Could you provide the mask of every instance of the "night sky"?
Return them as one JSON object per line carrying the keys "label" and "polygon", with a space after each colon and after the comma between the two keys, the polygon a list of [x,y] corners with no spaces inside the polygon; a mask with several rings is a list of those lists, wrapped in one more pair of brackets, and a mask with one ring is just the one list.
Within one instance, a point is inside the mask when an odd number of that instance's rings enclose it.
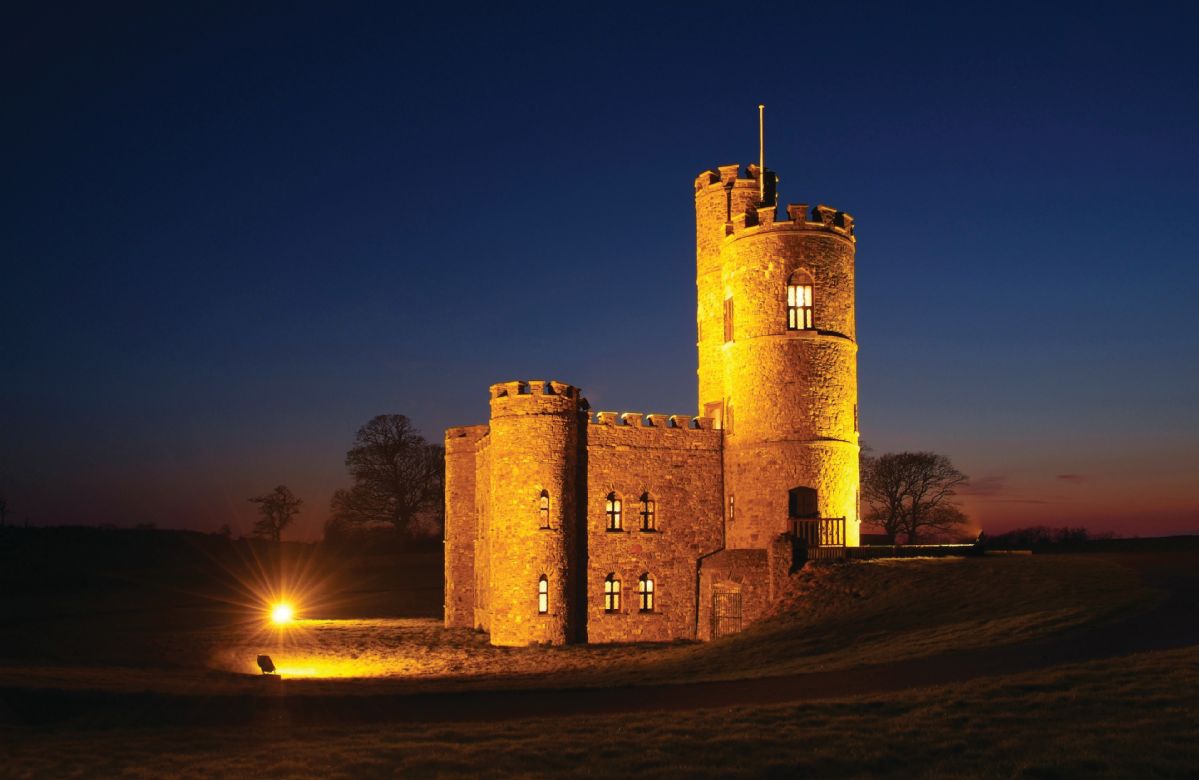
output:
{"label": "night sky", "polygon": [[966,508],[988,532],[1029,525],[1081,525],[1128,535],[1199,531],[1199,9],[1195,3],[992,4],[656,4],[459,5],[116,3],[3,14],[3,228],[0,234],[0,480],[14,523],[93,523],[249,531],[255,509],[246,499],[284,483],[306,501],[294,538],[317,538],[356,428],[378,413],[405,413],[434,441],[448,425],[486,422],[488,384],[511,379],[555,379],[581,386],[595,409],[695,413],[694,177],[705,168],[757,158],[757,103],[767,104],[767,164],[781,175],[780,200],[838,207],[856,216],[861,434],[875,452],[935,449],[975,479]]}

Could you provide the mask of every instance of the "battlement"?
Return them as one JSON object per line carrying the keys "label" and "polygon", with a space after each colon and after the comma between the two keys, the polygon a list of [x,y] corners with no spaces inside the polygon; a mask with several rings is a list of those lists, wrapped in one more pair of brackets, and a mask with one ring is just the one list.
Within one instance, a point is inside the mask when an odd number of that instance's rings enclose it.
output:
{"label": "battlement", "polygon": [[787,220],[777,221],[777,209],[773,205],[748,210],[744,213],[734,215],[727,231],[727,235],[735,235],[752,228],[757,228],[762,230],[783,229],[821,230],[844,236],[855,242],[855,221],[852,215],[824,205],[816,205],[809,210],[808,204],[788,204],[786,208]]}
{"label": "battlement", "polygon": [[490,400],[528,398],[559,397],[577,400],[581,399],[581,392],[578,388],[561,382],[541,380],[517,380],[490,385]]}
{"label": "battlement", "polygon": [[[769,229],[773,227],[792,229],[823,230],[855,240],[854,219],[851,215],[828,206],[818,205],[809,210],[808,204],[790,204],[786,206],[787,219],[782,221],[777,219],[777,175],[766,168],[766,205],[759,205],[758,198],[753,198],[750,206],[743,212],[733,212],[725,228],[726,235],[733,235],[751,228]],[[756,164],[747,165],[743,176],[741,164],[733,164],[702,172],[695,180],[696,197],[708,191],[734,189],[751,191],[759,188],[760,170]]]}
{"label": "battlement", "polygon": [[599,411],[594,414],[590,422],[593,425],[640,429],[674,430],[705,431],[713,430],[714,422],[712,418],[704,417],[694,417],[686,415],[644,414],[637,412],[628,412],[620,413],[608,411]]}
{"label": "battlement", "polygon": [[486,435],[488,431],[488,427],[486,424],[463,426],[452,427],[445,430],[445,438],[447,446],[454,445],[460,443],[468,443],[472,445],[480,438]]}
{"label": "battlement", "polygon": [[[746,167],[747,175],[741,176],[742,167],[739,163],[729,165],[719,166],[714,170],[706,170],[699,174],[695,180],[695,190],[697,194],[708,188],[717,188],[725,189],[733,187],[758,189],[759,185],[759,176],[760,170],[756,164],[751,164]],[[767,169],[768,175],[773,173]]]}

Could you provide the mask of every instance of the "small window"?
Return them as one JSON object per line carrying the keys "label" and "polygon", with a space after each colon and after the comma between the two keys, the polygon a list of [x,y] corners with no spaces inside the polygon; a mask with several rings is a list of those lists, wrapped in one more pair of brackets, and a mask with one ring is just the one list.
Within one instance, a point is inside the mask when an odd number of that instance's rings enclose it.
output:
{"label": "small window", "polygon": [[734,496],[730,495],[728,499],[728,519],[731,523],[735,518],[735,505]]}
{"label": "small window", "polygon": [[791,277],[787,287],[788,330],[804,330],[813,328],[813,286],[811,278],[806,272],[798,271]]}
{"label": "small window", "polygon": [[539,523],[541,529],[550,529],[550,501],[548,491],[542,489],[539,499]]}
{"label": "small window", "polygon": [[641,502],[640,511],[640,530],[644,532],[651,532],[656,530],[656,502],[648,492],[642,494],[640,501]]}
{"label": "small window", "polygon": [[611,492],[606,498],[605,507],[607,518],[607,531],[618,531],[622,530],[622,502],[615,492]]}
{"label": "small window", "polygon": [[616,578],[614,574],[609,574],[606,579],[604,585],[604,609],[605,613],[616,613],[620,611],[621,593],[621,584],[620,580]]}
{"label": "small window", "polygon": [[639,607],[640,612],[654,612],[654,601],[655,587],[654,580],[650,578],[648,574],[643,574],[639,579],[638,585]]}
{"label": "small window", "polygon": [[734,329],[734,302],[731,297],[724,300],[724,339],[725,343],[733,341]]}
{"label": "small window", "polygon": [[539,614],[544,614],[548,613],[548,581],[546,576],[542,575],[538,582],[538,610]]}

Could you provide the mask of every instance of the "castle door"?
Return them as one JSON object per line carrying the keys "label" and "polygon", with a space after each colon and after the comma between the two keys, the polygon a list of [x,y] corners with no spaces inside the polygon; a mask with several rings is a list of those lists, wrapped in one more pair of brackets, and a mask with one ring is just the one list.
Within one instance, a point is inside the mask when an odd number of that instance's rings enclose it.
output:
{"label": "castle door", "polygon": [[712,620],[712,630],[711,634],[713,639],[740,632],[742,617],[742,601],[740,592],[731,592],[713,591]]}

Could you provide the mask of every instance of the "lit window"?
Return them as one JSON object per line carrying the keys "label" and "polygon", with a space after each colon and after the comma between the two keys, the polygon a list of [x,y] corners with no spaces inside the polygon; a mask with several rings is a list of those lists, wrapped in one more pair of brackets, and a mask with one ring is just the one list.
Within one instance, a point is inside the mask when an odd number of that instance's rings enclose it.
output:
{"label": "lit window", "polygon": [[728,499],[728,519],[731,523],[735,517],[735,507],[734,496],[730,495]]}
{"label": "lit window", "polygon": [[622,528],[622,502],[615,492],[608,494],[605,505],[605,509],[607,516],[607,531],[620,531]]}
{"label": "lit window", "polygon": [[642,532],[650,532],[656,530],[656,501],[647,493],[643,493],[640,500],[641,502],[640,513],[641,523],[640,527]]}
{"label": "lit window", "polygon": [[550,528],[550,501],[548,491],[542,489],[539,500],[539,516],[540,528],[545,529]]}
{"label": "lit window", "polygon": [[542,575],[539,580],[538,585],[538,613],[543,614],[548,613],[548,581],[546,576]]}
{"label": "lit window", "polygon": [[734,330],[734,303],[732,298],[727,298],[724,302],[724,340],[726,343],[733,340]]}
{"label": "lit window", "polygon": [[804,330],[813,328],[813,287],[811,277],[803,271],[794,273],[787,288],[788,330]]}
{"label": "lit window", "polygon": [[609,574],[606,579],[604,585],[604,609],[606,613],[615,613],[620,611],[621,591],[621,583],[619,579],[616,579],[614,574]]}
{"label": "lit window", "polygon": [[654,595],[655,591],[654,580],[650,578],[648,574],[643,574],[639,579],[638,585],[639,605],[640,612],[654,612]]}

